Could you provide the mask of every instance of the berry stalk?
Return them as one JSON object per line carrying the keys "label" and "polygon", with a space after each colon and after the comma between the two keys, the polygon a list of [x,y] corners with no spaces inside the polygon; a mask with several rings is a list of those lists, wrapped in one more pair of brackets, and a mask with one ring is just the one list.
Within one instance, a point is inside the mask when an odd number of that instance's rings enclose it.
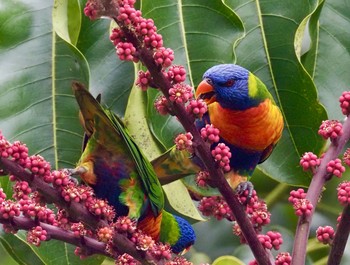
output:
{"label": "berry stalk", "polygon": [[293,249],[292,260],[292,265],[301,265],[305,263],[306,255],[306,251],[308,239],[310,231],[310,227],[315,208],[320,197],[322,189],[326,182],[330,179],[332,175],[329,171],[328,166],[330,162],[335,160],[339,155],[350,138],[350,119],[346,119],[342,126],[343,130],[342,134],[337,138],[331,141],[331,144],[328,149],[324,155],[320,164],[316,172],[313,177],[311,182],[305,199],[308,200],[313,207],[310,209],[310,213],[300,216],[298,222],[295,238]]}
{"label": "berry stalk", "polygon": [[327,264],[330,265],[336,265],[340,264],[343,255],[348,239],[350,231],[350,206],[346,205],[343,210],[342,214],[341,215],[341,219],[339,224],[333,241],[331,245],[331,250],[329,255]]}

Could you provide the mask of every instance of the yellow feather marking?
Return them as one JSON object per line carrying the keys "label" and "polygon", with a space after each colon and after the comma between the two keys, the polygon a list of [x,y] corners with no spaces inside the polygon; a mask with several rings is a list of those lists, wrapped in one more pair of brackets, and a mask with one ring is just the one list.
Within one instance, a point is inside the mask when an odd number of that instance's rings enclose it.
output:
{"label": "yellow feather marking", "polygon": [[120,198],[125,205],[129,208],[129,212],[128,216],[131,218],[139,218],[144,199],[142,193],[139,192],[141,188],[139,184],[134,177],[129,177],[131,178],[121,181],[120,180],[121,187],[124,191],[120,194]]}
{"label": "yellow feather marking", "polygon": [[256,95],[258,91],[257,81],[255,76],[253,74],[249,73],[248,86],[248,95],[252,98],[254,98]]}
{"label": "yellow feather marking", "polygon": [[79,164],[75,169],[80,176],[83,180],[86,183],[90,185],[95,185],[96,183],[97,178],[94,172],[94,165],[93,161],[89,160],[89,161]]}
{"label": "yellow feather marking", "polygon": [[283,118],[279,108],[269,99],[267,99],[257,106],[243,111],[236,111],[222,108],[217,102],[209,105],[210,120],[213,125],[220,130],[220,135],[227,141],[235,146],[256,151],[261,151],[263,150],[272,144],[276,144],[281,136],[283,128]]}
{"label": "yellow feather marking", "polygon": [[232,171],[231,171],[226,174],[225,173],[225,177],[230,186],[234,191],[240,183],[248,181],[246,176],[242,176]]}

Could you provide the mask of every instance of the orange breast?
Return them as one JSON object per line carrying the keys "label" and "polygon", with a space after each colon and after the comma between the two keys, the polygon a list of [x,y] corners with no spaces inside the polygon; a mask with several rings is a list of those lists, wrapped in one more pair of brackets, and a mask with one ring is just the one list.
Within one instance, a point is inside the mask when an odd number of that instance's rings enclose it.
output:
{"label": "orange breast", "polygon": [[141,220],[138,223],[137,227],[141,230],[146,234],[150,236],[155,240],[158,241],[159,239],[162,216],[162,213],[155,217],[150,209],[146,216]]}
{"label": "orange breast", "polygon": [[209,110],[210,120],[213,125],[220,130],[220,136],[230,143],[236,146],[247,149],[261,151],[270,145],[277,143],[281,136],[283,128],[283,117],[278,107],[272,103],[270,99],[267,99],[257,106],[243,111],[236,111],[223,108],[216,102],[209,105]]}

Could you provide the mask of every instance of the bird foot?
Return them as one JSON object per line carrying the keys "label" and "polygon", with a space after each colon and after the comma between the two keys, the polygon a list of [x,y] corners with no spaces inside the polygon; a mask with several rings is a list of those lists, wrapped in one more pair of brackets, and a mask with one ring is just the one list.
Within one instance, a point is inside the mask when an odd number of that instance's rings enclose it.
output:
{"label": "bird foot", "polygon": [[248,195],[245,197],[247,198],[245,202],[245,204],[249,203],[250,200],[252,196],[254,188],[253,184],[249,181],[246,181],[239,183],[235,190],[235,192],[237,195],[241,195],[242,194],[246,191],[248,191]]}
{"label": "bird foot", "polygon": [[75,169],[71,168],[64,168],[63,171],[71,178],[68,178],[76,184],[79,184],[79,181],[74,177],[71,176],[76,176],[81,174],[81,171],[80,173],[79,168],[77,169],[76,167]]}

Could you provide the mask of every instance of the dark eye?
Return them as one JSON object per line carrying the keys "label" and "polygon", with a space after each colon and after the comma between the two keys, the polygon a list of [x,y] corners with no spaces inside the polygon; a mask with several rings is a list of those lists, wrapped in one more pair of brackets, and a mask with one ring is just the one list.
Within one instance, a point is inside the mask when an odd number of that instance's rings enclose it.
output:
{"label": "dark eye", "polygon": [[231,79],[228,80],[222,85],[226,87],[231,87],[233,84],[234,86],[235,80]]}
{"label": "dark eye", "polygon": [[209,78],[205,78],[205,81],[209,84],[213,86],[213,81]]}

